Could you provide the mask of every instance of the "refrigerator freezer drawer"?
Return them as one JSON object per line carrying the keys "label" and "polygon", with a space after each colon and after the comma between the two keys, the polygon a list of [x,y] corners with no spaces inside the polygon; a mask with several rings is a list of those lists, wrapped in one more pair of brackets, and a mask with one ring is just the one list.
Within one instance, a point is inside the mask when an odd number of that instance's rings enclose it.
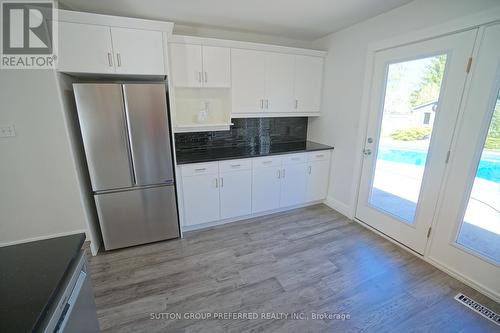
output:
{"label": "refrigerator freezer drawer", "polygon": [[179,232],[175,192],[174,186],[163,186],[157,187],[137,189],[126,191],[101,194],[94,195],[97,208],[105,249],[108,250],[179,237]]}

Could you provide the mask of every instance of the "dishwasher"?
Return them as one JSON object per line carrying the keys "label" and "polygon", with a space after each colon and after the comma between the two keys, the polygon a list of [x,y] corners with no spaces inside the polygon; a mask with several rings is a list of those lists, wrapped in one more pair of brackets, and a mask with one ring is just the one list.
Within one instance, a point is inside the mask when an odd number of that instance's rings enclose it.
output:
{"label": "dishwasher", "polygon": [[86,260],[82,250],[72,266],[65,285],[61,289],[58,296],[54,302],[51,310],[45,324],[41,328],[40,332],[48,333],[65,332],[77,333],[81,332],[89,333],[100,332],[97,318],[95,302]]}

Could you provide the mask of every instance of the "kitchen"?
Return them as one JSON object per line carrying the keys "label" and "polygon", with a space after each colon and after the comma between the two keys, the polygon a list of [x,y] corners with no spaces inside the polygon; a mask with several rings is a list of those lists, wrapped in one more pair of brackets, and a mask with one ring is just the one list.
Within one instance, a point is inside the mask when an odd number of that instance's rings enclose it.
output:
{"label": "kitchen", "polygon": [[[401,295],[411,295],[407,319],[395,318],[385,330],[398,330],[440,310],[438,305],[441,301],[469,327],[493,331],[497,325],[448,296],[459,292],[493,316],[497,312],[498,267],[487,249],[469,262],[484,278],[453,262],[436,244],[445,231],[433,218],[425,219],[432,205],[419,198],[414,224],[408,229],[380,221],[380,212],[396,219],[391,207],[404,205],[386,194],[376,204],[391,205],[372,213],[376,203],[364,205],[364,175],[387,166],[375,158],[376,168],[367,164],[378,138],[364,143],[374,123],[383,126],[357,111],[376,106],[369,89],[378,81],[378,62],[385,65],[412,58],[403,54],[406,38],[416,44],[444,34],[417,24],[399,37],[395,32],[379,34],[356,52],[355,39],[388,19],[394,25],[415,10],[422,14],[436,7],[427,0],[399,1],[398,6],[373,6],[365,15],[329,31],[332,39],[291,38],[292,33],[264,34],[255,22],[252,31],[187,25],[185,20],[152,15],[153,4],[143,6],[150,14],[134,14],[132,7],[114,8],[92,2],[61,1],[46,24],[57,31],[57,60],[55,69],[0,69],[2,98],[1,143],[7,157],[1,170],[4,177],[0,247],[2,294],[11,297],[20,284],[36,284],[42,274],[51,278],[34,294],[27,288],[17,303],[2,303],[1,331],[172,331],[203,329],[207,331],[242,331],[255,326],[263,330],[307,331],[381,329],[359,311],[365,306],[371,314],[380,310],[376,302],[402,302]],[[475,58],[486,59],[489,38],[493,40],[499,7],[485,0],[466,8],[480,14],[468,16],[464,10],[449,16],[446,34],[456,33],[460,43],[444,38],[441,43],[456,53],[447,65],[451,68],[472,52],[462,45],[474,45]],[[440,97],[445,108],[453,109],[451,90],[475,85],[464,78],[444,76],[452,82]],[[427,184],[449,171],[435,163],[420,189],[433,198],[445,193]],[[257,318],[198,317],[217,313],[258,313]],[[476,47],[473,38],[457,30],[477,28],[486,41]],[[428,304],[418,303],[441,282],[446,287]],[[446,130],[439,127],[439,135],[431,137],[444,147]],[[438,45],[417,44],[429,54],[437,54]],[[385,177],[396,182],[407,169],[400,165],[399,171]],[[19,316],[27,310],[32,303],[31,317],[21,326]],[[410,272],[421,277],[402,282],[398,276]],[[443,1],[443,8],[456,8],[452,1]],[[383,53],[394,46],[402,54]],[[476,72],[491,60],[480,60]],[[438,154],[437,142],[429,150]],[[450,318],[441,323],[454,327]],[[336,46],[346,44],[350,52]]]}

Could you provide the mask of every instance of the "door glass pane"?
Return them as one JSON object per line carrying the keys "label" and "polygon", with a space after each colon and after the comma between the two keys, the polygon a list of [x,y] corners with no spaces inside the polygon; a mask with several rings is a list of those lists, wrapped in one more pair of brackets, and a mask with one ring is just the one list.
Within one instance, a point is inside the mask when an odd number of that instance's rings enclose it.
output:
{"label": "door glass pane", "polygon": [[429,147],[446,61],[446,54],[402,62],[390,64],[388,68],[385,96],[373,184],[369,198],[369,204],[373,207],[388,213],[409,224],[413,223]]}
{"label": "door glass pane", "polygon": [[500,263],[500,154],[500,91],[499,93],[486,140],[479,163],[477,167],[476,175],[466,211],[458,236],[457,242],[462,245],[471,249],[483,255],[487,256]]}

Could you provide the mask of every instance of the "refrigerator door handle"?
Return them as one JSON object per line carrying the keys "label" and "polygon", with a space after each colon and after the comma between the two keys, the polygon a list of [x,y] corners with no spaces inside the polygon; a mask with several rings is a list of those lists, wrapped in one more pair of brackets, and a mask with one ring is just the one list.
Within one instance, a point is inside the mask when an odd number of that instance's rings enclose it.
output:
{"label": "refrigerator door handle", "polygon": [[[127,143],[129,154],[129,162],[131,173],[132,181],[133,185],[137,185],[137,176],[134,161],[134,152],[131,135],[130,134],[131,130],[130,123],[130,117],[126,103],[124,103],[125,123],[125,127],[124,131],[125,131],[127,139]],[[123,90],[123,86],[121,86],[123,95],[124,97],[125,93]]]}

